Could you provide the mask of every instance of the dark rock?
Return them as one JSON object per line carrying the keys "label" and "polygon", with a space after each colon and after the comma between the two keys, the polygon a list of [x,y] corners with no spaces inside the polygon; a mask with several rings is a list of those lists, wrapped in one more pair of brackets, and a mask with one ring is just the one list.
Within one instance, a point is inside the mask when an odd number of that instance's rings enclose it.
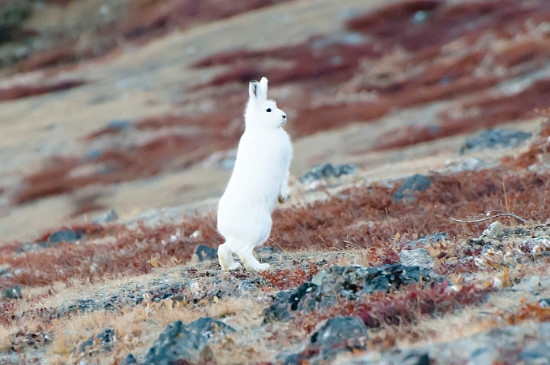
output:
{"label": "dark rock", "polygon": [[[94,336],[85,341],[80,345],[78,349],[80,352],[93,351],[98,351],[97,346],[101,346],[101,349],[105,352],[110,352],[114,347],[114,343],[116,340],[116,335],[114,329],[106,329],[96,336]],[[77,349],[75,348],[72,353],[76,353]]]}
{"label": "dark rock", "polygon": [[547,308],[550,307],[550,298],[544,298],[539,300],[539,306],[543,308]]}
{"label": "dark rock", "polygon": [[0,267],[0,277],[6,275],[10,273],[11,269],[8,267]]}
{"label": "dark rock", "polygon": [[112,208],[111,210],[107,212],[102,214],[93,220],[92,223],[97,224],[106,223],[111,222],[117,219],[118,219],[118,215],[116,211]]}
{"label": "dark rock", "polygon": [[19,285],[13,285],[15,286],[7,287],[3,288],[2,291],[3,297],[7,298],[8,299],[19,299],[23,298],[23,296],[21,288]]}
{"label": "dark rock", "polygon": [[466,140],[459,150],[461,154],[469,150],[479,150],[489,148],[503,147],[504,148],[517,146],[532,136],[532,133],[528,133],[519,131],[512,131],[501,129],[492,129],[483,132],[480,135]]}
{"label": "dark rock", "polygon": [[208,343],[214,341],[218,338],[235,330],[222,322],[209,318],[201,318],[187,325],[184,324],[180,321],[176,321],[170,324],[155,342],[154,346],[149,349],[144,360],[144,364],[150,364],[167,365],[176,363],[197,362],[203,359],[208,350]]}
{"label": "dark rock", "polygon": [[297,352],[286,353],[284,352],[277,356],[279,360],[285,364],[310,363],[330,363],[339,353],[347,351],[351,352],[355,350],[366,350],[366,341],[368,338],[367,328],[363,321],[357,317],[336,317],[329,320],[314,333],[310,337],[306,344]]}
{"label": "dark rock", "polygon": [[413,193],[419,191],[426,191],[431,185],[433,179],[428,176],[416,174],[405,180],[403,184],[396,190],[392,196],[392,200],[395,202],[400,202],[398,201],[404,200],[408,202],[411,202],[415,200]]}
{"label": "dark rock", "polygon": [[217,249],[213,248],[201,244],[199,245],[198,245],[195,251],[195,253],[199,259],[201,261],[217,259],[218,258],[217,253]]}
{"label": "dark rock", "polygon": [[280,292],[275,296],[273,304],[264,310],[265,320],[285,320],[291,317],[295,311],[309,312],[315,309],[333,305],[340,299],[355,300],[360,293],[370,294],[375,291],[387,291],[397,289],[402,286],[420,282],[429,283],[442,280],[436,275],[427,269],[416,266],[406,266],[399,264],[391,264],[370,268],[355,266],[333,266],[320,272],[312,278],[310,282],[306,282],[297,288]]}
{"label": "dark rock", "polygon": [[444,240],[448,240],[449,236],[445,233],[436,233],[434,234],[422,237],[418,239],[409,241],[405,243],[405,247],[410,248],[415,248],[434,243],[438,243]]}
{"label": "dark rock", "polygon": [[[316,345],[322,348],[331,349],[339,345],[345,344],[346,346],[350,345],[349,341],[360,339],[358,338],[368,339],[368,334],[366,325],[359,317],[337,317],[329,320],[317,331],[311,336],[310,343]],[[363,350],[365,349],[365,345],[363,341],[358,344],[351,344],[353,348]]]}
{"label": "dark rock", "polygon": [[75,301],[75,304],[72,304],[68,306],[66,311],[70,313],[74,312],[77,310],[81,312],[87,312],[95,310],[97,308],[97,304],[94,300],[90,299],[79,299]]}
{"label": "dark rock", "polygon": [[324,178],[337,177],[344,175],[348,175],[357,173],[357,167],[353,165],[349,164],[337,165],[333,165],[329,163],[324,163],[315,166],[307,172],[307,173],[300,177],[300,182],[304,184],[312,182],[316,180],[320,180]]}
{"label": "dark rock", "polygon": [[75,242],[82,238],[83,234],[81,232],[70,230],[61,230],[54,233],[48,238],[48,242],[53,243],[67,242],[72,243],[70,242]]}
{"label": "dark rock", "polygon": [[138,363],[136,359],[132,354],[128,354],[126,358],[124,359],[120,365],[131,365],[138,364]]}

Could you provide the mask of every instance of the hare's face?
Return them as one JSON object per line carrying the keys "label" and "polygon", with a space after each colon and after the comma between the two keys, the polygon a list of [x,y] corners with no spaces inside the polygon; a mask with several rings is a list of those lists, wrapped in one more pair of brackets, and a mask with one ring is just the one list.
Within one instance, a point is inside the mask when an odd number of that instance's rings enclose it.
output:
{"label": "hare's face", "polygon": [[282,126],[286,123],[287,118],[285,112],[278,108],[275,101],[271,100],[266,100],[256,105],[249,105],[247,112],[247,116],[248,122],[251,126],[263,128],[278,128]]}
{"label": "hare's face", "polygon": [[267,92],[267,80],[264,76],[260,82],[254,81],[250,82],[249,90],[250,98],[245,113],[246,128],[278,128],[284,125],[287,119],[285,112],[278,108],[275,101],[266,98]]}

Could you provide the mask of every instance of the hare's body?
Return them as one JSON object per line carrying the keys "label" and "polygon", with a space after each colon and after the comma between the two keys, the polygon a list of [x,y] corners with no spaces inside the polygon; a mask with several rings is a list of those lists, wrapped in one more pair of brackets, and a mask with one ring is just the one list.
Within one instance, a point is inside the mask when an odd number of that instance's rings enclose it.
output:
{"label": "hare's body", "polygon": [[[268,264],[260,264],[253,255],[253,249],[266,241],[271,233],[271,214],[278,200],[285,200],[287,195],[287,185],[292,149],[289,136],[282,128],[287,116],[276,107],[275,103],[265,99],[267,88],[267,81],[264,77],[260,83],[251,82],[251,97],[245,113],[246,129],[240,140],[235,164],[232,175],[218,206],[218,230],[227,241],[218,248],[220,264],[224,270],[232,270],[240,265],[232,259],[232,254],[236,253],[248,269],[257,271],[267,269]],[[266,89],[252,90],[253,87],[261,88],[263,82]]]}

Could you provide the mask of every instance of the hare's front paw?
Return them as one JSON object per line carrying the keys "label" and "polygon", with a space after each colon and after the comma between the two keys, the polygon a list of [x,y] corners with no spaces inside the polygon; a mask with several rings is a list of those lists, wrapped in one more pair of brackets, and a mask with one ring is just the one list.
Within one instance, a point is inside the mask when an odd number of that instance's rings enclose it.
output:
{"label": "hare's front paw", "polygon": [[287,195],[285,195],[279,194],[278,197],[279,204],[280,202],[281,204],[285,202],[287,199]]}

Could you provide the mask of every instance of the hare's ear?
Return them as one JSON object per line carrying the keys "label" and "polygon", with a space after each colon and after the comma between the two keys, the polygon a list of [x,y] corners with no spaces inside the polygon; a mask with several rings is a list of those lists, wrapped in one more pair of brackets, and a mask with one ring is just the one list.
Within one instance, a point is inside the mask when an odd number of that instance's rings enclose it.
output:
{"label": "hare's ear", "polygon": [[250,82],[249,87],[249,95],[251,100],[256,100],[261,101],[266,99],[267,89],[267,79],[263,78],[260,82],[256,81],[255,80]]}

